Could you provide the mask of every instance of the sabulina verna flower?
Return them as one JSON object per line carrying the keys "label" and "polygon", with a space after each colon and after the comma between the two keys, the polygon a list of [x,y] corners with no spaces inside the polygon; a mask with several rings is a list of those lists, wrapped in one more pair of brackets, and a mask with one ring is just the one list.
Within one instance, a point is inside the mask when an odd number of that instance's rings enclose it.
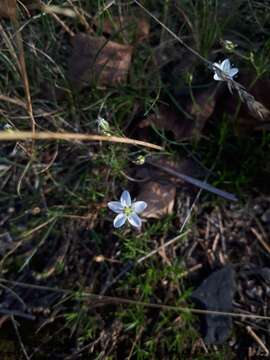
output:
{"label": "sabulina verna flower", "polygon": [[107,120],[106,120],[100,116],[99,115],[96,121],[97,126],[98,128],[98,132],[103,134],[106,135],[110,135],[110,126]]}
{"label": "sabulina verna flower", "polygon": [[[219,81],[226,81],[226,77],[232,80],[234,76],[239,72],[238,68],[232,67],[229,59],[225,59],[224,61],[217,63],[212,64],[215,66],[213,69],[215,73],[214,76],[214,80]],[[217,70],[220,69],[221,71]],[[223,74],[224,72],[224,76]]]}
{"label": "sabulina verna flower", "polygon": [[6,124],[3,126],[3,130],[11,132],[13,128],[10,124],[6,123],[8,124]]}
{"label": "sabulina verna flower", "polygon": [[129,192],[125,190],[121,193],[120,201],[112,201],[108,203],[108,207],[113,211],[118,214],[115,218],[113,224],[115,228],[119,228],[123,226],[127,220],[133,226],[139,229],[141,226],[142,222],[140,218],[137,214],[143,212],[147,206],[147,203],[143,201],[131,201],[131,197]]}

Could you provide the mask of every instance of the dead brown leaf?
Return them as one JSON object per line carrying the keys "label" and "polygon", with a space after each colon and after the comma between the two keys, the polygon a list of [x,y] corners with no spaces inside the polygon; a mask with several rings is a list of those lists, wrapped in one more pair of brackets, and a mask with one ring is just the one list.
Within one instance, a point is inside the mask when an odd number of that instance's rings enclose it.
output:
{"label": "dead brown leaf", "polygon": [[[144,182],[139,183],[139,189],[138,200],[146,201],[148,205],[143,214],[144,218],[152,218],[159,219],[167,215],[172,213],[175,201],[176,191],[177,186],[178,186],[184,182],[172,176],[157,168],[145,164],[136,168],[135,174],[135,178],[148,179]],[[152,161],[162,166],[169,166],[180,172],[183,172],[187,175],[193,175],[198,176],[201,171],[192,160],[186,159],[179,161],[175,161],[166,157],[159,158],[153,158]]]}
{"label": "dead brown leaf", "polygon": [[73,39],[73,52],[69,64],[69,77],[74,87],[80,89],[94,82],[104,86],[112,86],[126,82],[131,62],[133,47],[129,45],[124,45],[111,41],[109,41],[103,37],[97,37],[86,34],[78,34]]}
{"label": "dead brown leaf", "polygon": [[140,166],[136,169],[136,173],[134,177],[142,179],[155,180],[165,181],[177,186],[183,183],[183,181],[174,176],[167,173],[157,167],[154,167],[148,164],[155,164],[162,167],[163,166],[171,168],[180,173],[184,173],[186,175],[195,177],[200,178],[206,175],[206,170],[201,166],[193,160],[189,158],[176,160],[169,158],[165,156],[152,156],[147,158],[147,164]]}
{"label": "dead brown leaf", "polygon": [[147,207],[143,214],[144,218],[151,218],[160,219],[165,216],[172,213],[174,205],[175,200],[176,190],[175,186],[168,184],[159,183],[154,181],[148,181],[143,187],[138,197],[139,201],[141,199],[147,203]]}
{"label": "dead brown leaf", "polygon": [[[108,18],[104,19],[100,25],[102,32],[107,34],[111,34],[117,32],[122,33],[125,37],[129,38],[131,32],[134,41],[142,41],[146,39],[149,35],[150,29],[150,25],[146,18],[142,17],[139,18],[135,16],[125,16],[127,17],[120,16],[116,16],[112,18]],[[99,28],[99,24],[95,25]]]}
{"label": "dead brown leaf", "polygon": [[139,128],[144,128],[153,125],[160,129],[164,129],[164,130],[172,132],[176,140],[189,139],[192,135],[192,130],[194,126],[193,121],[186,118],[182,115],[177,114],[173,109],[165,105],[161,105],[156,113],[150,115],[139,124]]}
{"label": "dead brown leaf", "polygon": [[215,89],[211,88],[200,92],[194,95],[194,99],[188,104],[187,108],[187,112],[192,116],[194,120],[192,132],[192,136],[199,137],[208,119],[210,118],[214,111],[216,103],[216,97],[217,89],[215,85]]}
{"label": "dead brown leaf", "polygon": [[0,19],[1,17],[5,18],[9,18],[12,19],[16,17],[16,13],[17,1],[15,0],[0,0]]}
{"label": "dead brown leaf", "polygon": [[188,118],[183,115],[178,114],[175,110],[170,107],[165,105],[161,105],[157,113],[152,114],[140,122],[139,128],[144,128],[149,126],[152,124],[159,128],[173,133],[175,140],[181,140],[194,138],[198,138],[202,132],[208,119],[210,118],[214,111],[216,102],[216,90],[212,88],[194,95],[194,99],[187,104],[186,111],[190,116],[190,118]]}

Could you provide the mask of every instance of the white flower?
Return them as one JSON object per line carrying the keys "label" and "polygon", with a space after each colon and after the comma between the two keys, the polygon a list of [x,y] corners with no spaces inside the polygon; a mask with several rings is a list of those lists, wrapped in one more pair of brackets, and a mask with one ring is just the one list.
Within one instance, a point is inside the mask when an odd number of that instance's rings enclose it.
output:
{"label": "white flower", "polygon": [[[238,68],[231,67],[231,64],[229,59],[225,59],[223,62],[219,63],[214,63],[213,65],[225,73],[228,78],[233,79],[233,78],[238,72],[239,71]],[[220,72],[214,68],[214,72],[215,72],[214,76],[214,80],[219,81],[223,81],[226,79],[222,78],[222,74],[218,73]]]}
{"label": "white flower", "polygon": [[8,123],[3,126],[3,130],[8,131],[12,131],[13,127],[9,124]]}
{"label": "white flower", "polygon": [[140,218],[137,214],[143,212],[147,206],[146,202],[142,201],[138,201],[132,202],[129,191],[123,191],[120,198],[120,201],[112,201],[108,203],[108,207],[113,211],[118,214],[115,218],[113,224],[115,228],[119,228],[125,224],[126,220],[133,226],[140,229],[142,223]]}
{"label": "white flower", "polygon": [[109,135],[110,130],[110,126],[107,120],[106,120],[100,116],[99,115],[96,121],[96,122],[98,129],[99,132],[105,135]]}

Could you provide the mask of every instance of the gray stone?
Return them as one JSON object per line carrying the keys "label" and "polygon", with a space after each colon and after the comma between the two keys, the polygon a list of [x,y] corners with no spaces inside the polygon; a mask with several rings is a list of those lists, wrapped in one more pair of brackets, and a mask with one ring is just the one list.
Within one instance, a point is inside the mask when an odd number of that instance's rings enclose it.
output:
{"label": "gray stone", "polygon": [[[216,271],[203,281],[201,285],[193,292],[191,297],[194,302],[203,309],[212,311],[231,312],[232,310],[232,303],[235,290],[235,272],[231,266],[226,266],[220,270]],[[205,342],[208,344],[221,344],[225,342],[231,332],[232,326],[232,318],[229,316],[210,314],[206,314],[201,317],[201,327]]]}

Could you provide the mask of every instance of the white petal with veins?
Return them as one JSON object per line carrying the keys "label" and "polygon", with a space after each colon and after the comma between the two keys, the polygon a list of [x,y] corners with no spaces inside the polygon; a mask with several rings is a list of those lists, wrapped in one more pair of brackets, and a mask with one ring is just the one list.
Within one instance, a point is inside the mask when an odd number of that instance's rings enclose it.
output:
{"label": "white petal with veins", "polygon": [[140,213],[144,211],[147,206],[147,203],[143,201],[137,201],[132,204],[132,208],[135,212],[136,213]]}
{"label": "white petal with veins", "polygon": [[229,74],[231,77],[234,77],[238,72],[239,71],[238,68],[231,68]]}
{"label": "white petal with veins", "polygon": [[124,209],[121,203],[122,202],[116,201],[112,201],[108,203],[108,207],[113,211],[116,213],[120,213],[123,212]]}
{"label": "white petal with veins", "polygon": [[231,66],[230,61],[229,59],[225,59],[221,64],[220,67],[224,72],[229,73],[230,71]]}
{"label": "white petal with veins", "polygon": [[126,190],[121,193],[120,201],[111,201],[107,204],[109,208],[113,211],[118,214],[114,219],[113,224],[115,228],[119,228],[125,224],[126,220],[133,226],[140,229],[142,225],[142,222],[140,218],[137,214],[143,212],[147,206],[147,203],[143,201],[132,201],[130,193]]}
{"label": "white petal with veins", "polygon": [[222,77],[221,79],[217,74],[216,72],[214,75],[214,80],[218,81],[222,81]]}
{"label": "white petal with veins", "polygon": [[122,192],[120,200],[123,207],[130,207],[131,205],[131,198],[129,192],[125,190],[125,191]]}
{"label": "white petal with veins", "polygon": [[134,214],[131,214],[128,218],[129,223],[133,226],[137,228],[140,228],[142,224],[141,220],[137,214],[136,213],[132,213]]}
{"label": "white petal with veins", "polygon": [[117,215],[114,220],[113,224],[115,228],[119,228],[124,225],[125,221],[126,223],[127,216],[125,214],[121,213]]}
{"label": "white petal with veins", "polygon": [[[214,63],[213,65],[217,68],[221,70],[224,74],[225,75],[227,75],[227,77],[233,79],[233,78],[238,72],[239,71],[238,68],[233,68],[232,69],[231,64],[229,59],[225,59],[222,63]],[[214,76],[214,80],[218,81],[222,81],[226,80],[224,79],[220,76],[219,76],[218,72],[215,68],[213,69],[215,73]]]}

